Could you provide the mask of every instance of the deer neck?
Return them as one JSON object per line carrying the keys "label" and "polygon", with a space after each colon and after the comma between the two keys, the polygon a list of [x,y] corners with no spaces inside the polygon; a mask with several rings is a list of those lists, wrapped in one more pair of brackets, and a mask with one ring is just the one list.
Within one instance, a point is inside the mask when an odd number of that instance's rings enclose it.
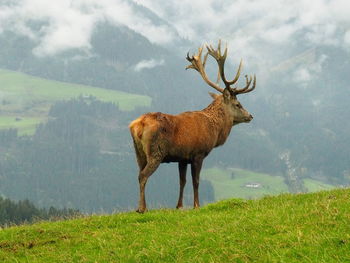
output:
{"label": "deer neck", "polygon": [[217,135],[217,142],[215,147],[219,146],[225,143],[226,140],[229,135],[233,125],[233,118],[231,114],[229,114],[228,110],[224,103],[222,102],[222,98],[217,98],[202,111],[210,118],[210,119],[213,124],[212,130],[213,129]]}

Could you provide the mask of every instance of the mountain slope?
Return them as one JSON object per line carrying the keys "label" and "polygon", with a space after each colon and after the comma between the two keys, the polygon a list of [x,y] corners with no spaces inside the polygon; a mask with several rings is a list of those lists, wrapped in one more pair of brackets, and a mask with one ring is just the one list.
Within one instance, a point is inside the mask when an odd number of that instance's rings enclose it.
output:
{"label": "mountain slope", "polygon": [[87,97],[91,96],[95,97],[99,100],[107,102],[111,102],[117,104],[121,110],[132,110],[139,106],[143,107],[150,106],[151,98],[147,96],[134,94],[113,90],[56,81],[40,78],[17,72],[0,69],[0,129],[9,128],[16,128],[20,130],[20,133],[31,134],[34,130],[36,125],[46,119],[50,107],[56,102],[62,100],[66,100],[80,96]]}
{"label": "mountain slope", "polygon": [[0,231],[0,261],[5,262],[171,262],[315,262],[344,262],[350,260],[349,252],[350,246],[350,227],[348,223],[350,219],[349,188],[311,194],[292,195],[288,194],[252,201],[228,200],[207,206],[198,210],[155,210],[142,215],[133,212],[104,216],[95,216],[59,222],[45,222],[27,226],[14,227]]}

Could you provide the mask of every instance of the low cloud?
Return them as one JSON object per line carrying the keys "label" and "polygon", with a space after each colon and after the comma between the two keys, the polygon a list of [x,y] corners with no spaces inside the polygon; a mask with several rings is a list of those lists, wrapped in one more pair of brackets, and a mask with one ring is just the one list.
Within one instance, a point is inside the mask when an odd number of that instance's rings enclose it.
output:
{"label": "low cloud", "polygon": [[350,30],[349,30],[345,33],[344,38],[344,42],[347,47],[350,47]]}
{"label": "low cloud", "polygon": [[[129,1],[117,0],[77,0],[73,1],[69,0],[56,1],[36,0],[6,1],[6,5],[0,3],[0,33],[6,30],[10,30],[35,40],[38,44],[33,51],[35,55],[40,56],[54,55],[63,51],[74,48],[85,50],[88,52],[91,47],[90,41],[95,26],[100,22],[108,22],[117,26],[125,26],[137,32],[147,38],[150,42],[161,45],[165,45],[172,41],[174,37],[173,32],[167,25],[156,25],[147,17],[142,13],[135,9],[135,4]],[[34,29],[29,25],[35,23],[42,23],[41,29]]]}
{"label": "low cloud", "polygon": [[164,65],[164,61],[163,59],[159,60],[151,59],[149,60],[143,60],[139,62],[134,66],[134,70],[137,72],[141,71],[145,69],[150,69],[155,67],[158,66]]}
{"label": "low cloud", "polygon": [[269,67],[281,62],[281,58],[296,55],[295,50],[302,45],[306,49],[319,46],[330,46],[340,48],[346,48],[350,41],[350,35],[347,31],[350,27],[350,1],[344,0],[300,0],[290,1],[268,0],[253,0],[249,1],[241,0],[234,1],[222,0],[188,0],[180,1],[170,0],[165,2],[161,0],[135,0],[133,1],[148,8],[174,27],[180,36],[194,43],[215,42],[220,38],[229,43],[230,53],[235,54],[235,64],[242,58],[250,63],[265,64],[263,67]]}
{"label": "low cloud", "polygon": [[316,60],[309,63],[304,63],[299,65],[294,72],[293,77],[294,81],[299,84],[302,84],[303,86],[307,86],[307,82],[311,81],[313,79],[317,76],[322,73],[322,67],[324,63],[325,63],[327,59],[327,55],[320,55]]}
{"label": "low cloud", "polygon": [[220,0],[188,0],[180,1],[170,0],[165,3],[161,0],[134,0],[134,2],[147,7],[176,28],[181,37],[200,42],[210,39],[225,38],[229,40],[237,38],[245,34],[252,39],[276,42],[286,42],[291,40],[290,37],[304,29],[304,34],[310,38],[310,41],[318,41],[321,39],[333,40],[336,32],[344,34],[344,30],[350,25],[350,16],[347,14],[350,9],[350,2],[345,0],[298,0],[292,1],[264,0],[254,0],[248,1],[240,0],[236,1]]}
{"label": "low cloud", "polygon": [[[37,45],[33,51],[37,56],[53,55],[72,48],[77,48],[88,52],[91,47],[90,41],[94,29],[99,22],[108,22],[117,26],[125,26],[147,38],[152,43],[165,46],[173,43],[180,37],[189,41],[191,47],[207,42],[215,42],[220,38],[229,43],[229,48],[235,58],[234,65],[242,58],[250,63],[265,63],[264,68],[280,62],[280,58],[301,43],[309,47],[325,45],[349,49],[350,41],[350,18],[349,14],[350,6],[350,1],[344,0],[299,0],[291,1],[267,0],[236,1],[222,0],[185,0],[181,1],[169,0],[71,0],[51,1],[43,0],[7,0],[5,5],[0,3],[0,33],[5,30],[11,30],[34,39]],[[34,22],[42,22],[43,26],[37,30],[28,26]],[[153,19],[149,12],[145,12],[140,6],[149,9],[161,19]],[[179,52],[187,52],[190,47],[180,47]]]}

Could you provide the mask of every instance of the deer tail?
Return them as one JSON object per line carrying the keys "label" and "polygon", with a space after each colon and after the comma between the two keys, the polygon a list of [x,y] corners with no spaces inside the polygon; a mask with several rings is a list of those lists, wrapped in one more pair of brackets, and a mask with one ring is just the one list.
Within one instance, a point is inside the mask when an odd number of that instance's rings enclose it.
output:
{"label": "deer tail", "polygon": [[129,127],[131,134],[135,141],[136,140],[141,140],[144,128],[144,123],[143,118],[138,118],[130,123]]}

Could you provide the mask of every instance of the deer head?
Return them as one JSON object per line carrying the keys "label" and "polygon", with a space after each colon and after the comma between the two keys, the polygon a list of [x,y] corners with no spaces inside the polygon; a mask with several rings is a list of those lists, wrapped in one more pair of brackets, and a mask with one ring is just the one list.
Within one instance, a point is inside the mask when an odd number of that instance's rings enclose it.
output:
{"label": "deer head", "polygon": [[[221,99],[226,111],[231,116],[232,120],[232,125],[244,122],[248,122],[252,120],[253,116],[247,111],[243,107],[237,98],[237,95],[247,93],[255,89],[256,83],[256,75],[254,77],[245,75],[246,81],[246,85],[244,88],[232,87],[238,80],[240,76],[240,72],[242,67],[242,59],[235,76],[233,80],[229,81],[226,79],[224,70],[225,62],[227,55],[227,45],[222,55],[221,48],[221,41],[219,41],[218,48],[214,49],[211,45],[206,47],[208,52],[204,55],[204,59],[202,60],[203,47],[198,48],[198,53],[190,57],[188,52],[186,59],[191,63],[186,69],[194,69],[199,72],[202,77],[207,84],[222,94],[218,95],[210,93],[214,99]],[[217,61],[218,67],[218,77],[216,83],[212,82],[208,77],[205,71],[205,67],[208,55],[212,56]],[[218,84],[221,78],[226,88],[221,88]],[[253,81],[252,88],[250,86]]]}

